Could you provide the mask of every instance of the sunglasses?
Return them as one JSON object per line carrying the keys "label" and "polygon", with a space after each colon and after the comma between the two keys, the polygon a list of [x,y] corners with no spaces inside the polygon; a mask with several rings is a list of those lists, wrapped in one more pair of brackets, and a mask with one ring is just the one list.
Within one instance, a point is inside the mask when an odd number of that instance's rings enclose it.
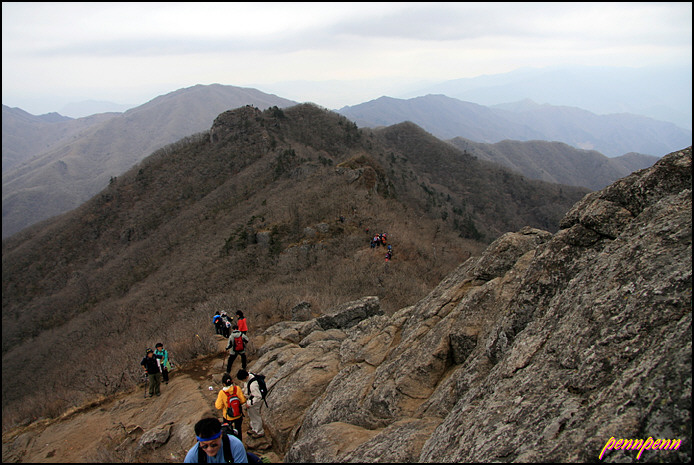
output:
{"label": "sunglasses", "polygon": [[220,445],[219,443],[215,442],[213,443],[203,444],[201,443],[200,445],[201,449],[206,450],[209,448],[214,449],[219,447]]}

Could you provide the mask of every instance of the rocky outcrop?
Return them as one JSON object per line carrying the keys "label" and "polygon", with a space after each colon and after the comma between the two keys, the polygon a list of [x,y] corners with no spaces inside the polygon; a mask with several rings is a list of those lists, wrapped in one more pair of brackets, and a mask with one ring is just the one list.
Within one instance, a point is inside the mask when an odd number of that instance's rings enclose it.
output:
{"label": "rocky outcrop", "polygon": [[[634,173],[603,190],[589,194],[568,212],[556,234],[529,228],[500,237],[480,256],[464,262],[424,299],[389,316],[379,313],[377,298],[366,298],[305,322],[283,322],[268,329],[261,357],[250,369],[267,375],[270,388],[269,408],[262,409],[267,431],[289,462],[328,462],[595,461],[610,439],[681,439],[678,450],[643,450],[638,461],[691,461],[691,238],[691,148],[664,157],[650,169]],[[636,461],[639,450],[607,450],[602,461]]]}

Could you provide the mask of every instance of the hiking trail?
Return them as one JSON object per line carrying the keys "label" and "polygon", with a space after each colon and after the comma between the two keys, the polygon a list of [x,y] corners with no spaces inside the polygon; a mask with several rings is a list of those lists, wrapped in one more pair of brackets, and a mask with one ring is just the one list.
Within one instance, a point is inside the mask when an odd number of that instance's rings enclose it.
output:
{"label": "hiking trail", "polygon": [[[16,428],[3,434],[3,462],[64,463],[109,462],[182,463],[188,450],[195,444],[193,425],[208,411],[220,419],[222,413],[213,406],[221,386],[221,377],[224,372],[222,363],[229,357],[225,349],[227,340],[217,335],[218,353],[193,360],[171,371],[169,385],[162,383],[160,397],[144,398],[145,384],[140,384],[134,389],[76,409],[57,418],[40,420],[26,426]],[[281,463],[283,458],[273,451],[271,437],[253,439],[246,433],[250,421],[246,413],[243,424],[243,441],[246,449],[275,463]],[[237,384],[235,373],[241,366],[239,358],[234,363],[231,374]],[[249,354],[249,368],[253,363],[253,356]]]}

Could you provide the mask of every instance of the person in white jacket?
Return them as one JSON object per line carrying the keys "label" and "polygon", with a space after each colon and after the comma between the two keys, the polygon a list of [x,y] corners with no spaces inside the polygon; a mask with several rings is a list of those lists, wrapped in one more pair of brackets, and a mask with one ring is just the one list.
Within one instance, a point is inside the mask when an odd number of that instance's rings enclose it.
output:
{"label": "person in white jacket", "polygon": [[243,392],[247,400],[246,403],[246,409],[249,415],[250,423],[248,433],[251,437],[259,438],[264,436],[263,422],[260,413],[260,409],[263,401],[261,393],[257,382],[249,383],[255,376],[255,375],[242,369],[237,372],[237,379],[243,382]]}

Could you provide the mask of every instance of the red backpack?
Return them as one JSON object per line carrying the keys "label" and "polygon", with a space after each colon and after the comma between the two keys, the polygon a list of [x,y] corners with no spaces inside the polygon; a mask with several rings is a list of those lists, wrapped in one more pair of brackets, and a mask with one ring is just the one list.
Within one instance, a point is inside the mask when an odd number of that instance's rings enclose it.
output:
{"label": "red backpack", "polygon": [[244,342],[242,336],[239,336],[234,338],[234,344],[233,348],[235,352],[240,352],[244,350]]}
{"label": "red backpack", "polygon": [[242,404],[236,393],[237,386],[234,386],[234,389],[232,389],[232,393],[230,394],[226,391],[224,391],[227,397],[227,404],[226,402],[227,410],[226,414],[228,418],[233,418],[238,417],[242,415]]}

